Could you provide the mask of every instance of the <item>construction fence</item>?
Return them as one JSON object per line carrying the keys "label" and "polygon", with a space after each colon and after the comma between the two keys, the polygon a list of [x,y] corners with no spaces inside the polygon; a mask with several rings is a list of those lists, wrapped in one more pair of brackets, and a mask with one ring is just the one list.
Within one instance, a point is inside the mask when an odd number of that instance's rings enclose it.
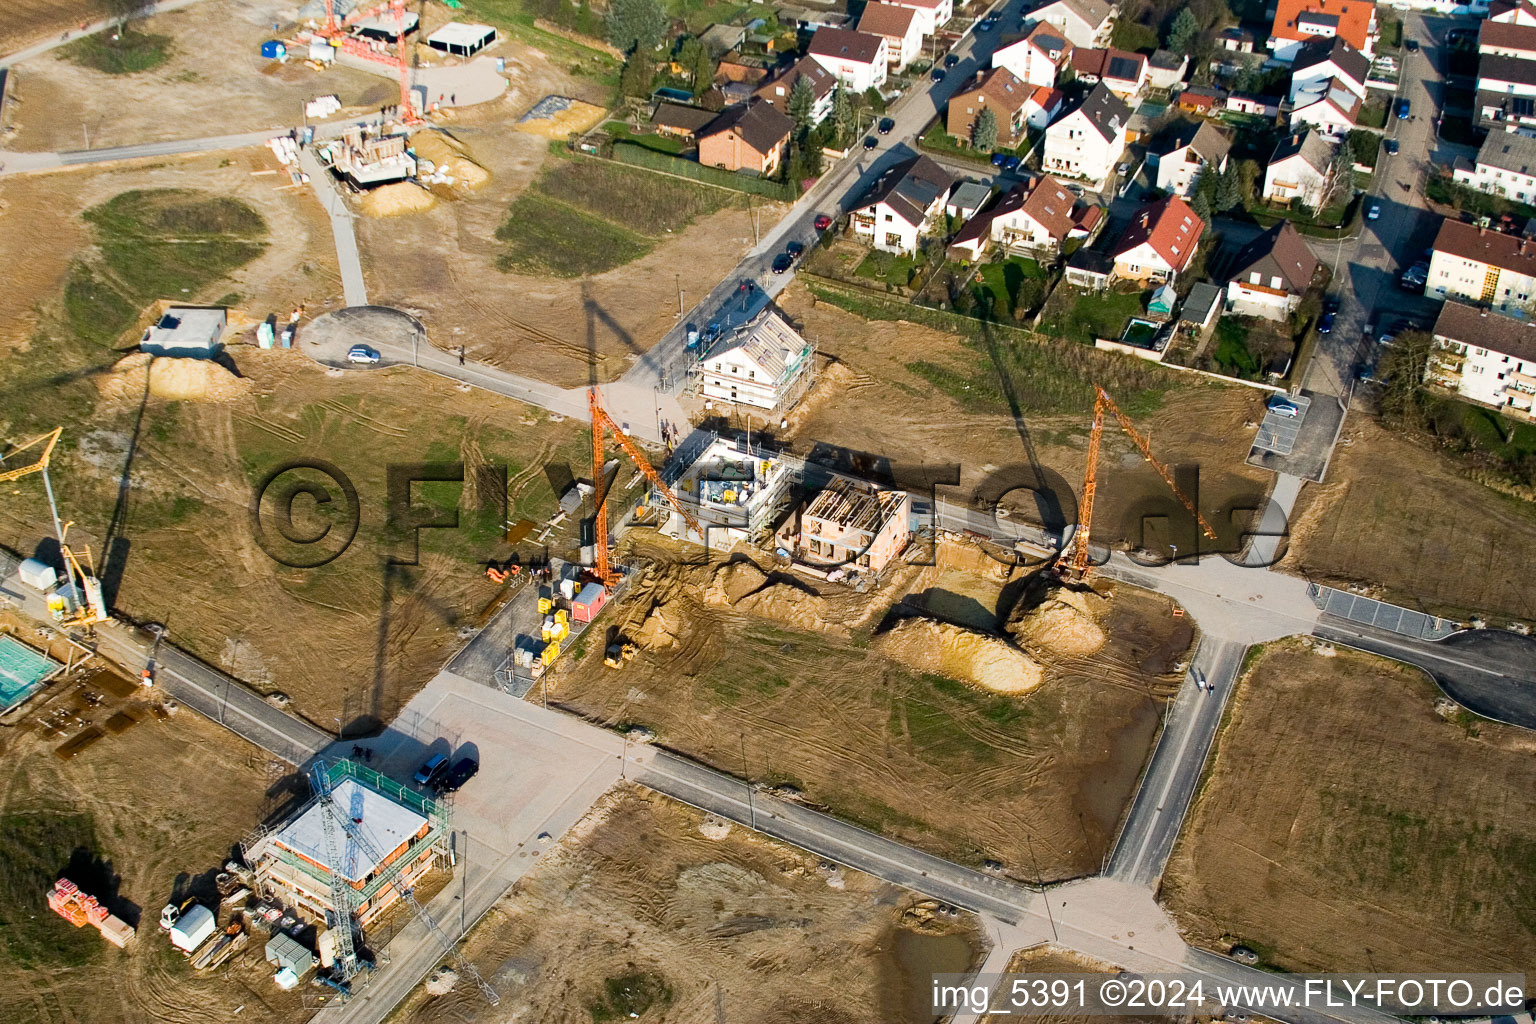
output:
{"label": "construction fence", "polygon": [[750,193],[786,202],[793,202],[799,197],[798,190],[794,184],[747,176],[718,168],[702,165],[694,161],[655,151],[640,145],[617,140],[612,144],[612,158],[617,161],[742,192]]}

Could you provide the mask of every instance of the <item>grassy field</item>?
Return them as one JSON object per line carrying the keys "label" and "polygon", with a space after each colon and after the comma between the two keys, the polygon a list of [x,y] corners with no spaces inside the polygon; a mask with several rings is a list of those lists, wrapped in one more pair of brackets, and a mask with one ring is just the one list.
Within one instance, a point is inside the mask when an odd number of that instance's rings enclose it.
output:
{"label": "grassy field", "polygon": [[1118,339],[1128,318],[1143,315],[1145,308],[1141,293],[1103,292],[1085,292],[1063,285],[1052,296],[1037,328],[1043,333],[1090,346],[1096,338]]}
{"label": "grassy field", "polygon": [[173,52],[172,41],[169,36],[143,32],[130,28],[125,28],[115,34],[104,31],[80,39],[64,48],[63,53],[75,63],[109,74],[130,74],[148,71],[165,64]]}
{"label": "grassy field", "polygon": [[74,871],[71,880],[103,901],[116,893],[104,890],[103,881],[110,887],[112,879],[98,877],[103,873],[78,870],[100,862],[95,826],[90,814],[39,811],[31,813],[14,812],[0,815],[0,950],[8,963],[38,969],[75,968],[98,960],[104,945],[93,929],[74,929],[47,910],[44,893],[68,866]]}
{"label": "grassy field", "polygon": [[1190,937],[1219,948],[1238,941],[1259,950],[1272,968],[1301,970],[1359,971],[1486,970],[1536,969],[1536,814],[1536,771],[1528,732],[1474,720],[1447,720],[1432,709],[1439,692],[1418,669],[1344,649],[1327,658],[1289,640],[1266,650],[1239,686],[1211,768],[1170,863],[1162,896]]}
{"label": "grassy field", "polygon": [[76,261],[65,290],[65,311],[72,329],[83,338],[102,344],[108,344],[126,329],[146,306],[158,299],[195,300],[202,289],[260,255],[265,247],[266,224],[255,210],[238,200],[177,189],[129,191],[83,213],[95,236],[99,259]]}
{"label": "grassy field", "polygon": [[568,159],[555,162],[511,207],[495,237],[508,245],[497,263],[502,270],[570,277],[599,274],[644,256],[664,234],[681,230],[697,217],[707,215],[741,199],[728,192],[605,161]]}

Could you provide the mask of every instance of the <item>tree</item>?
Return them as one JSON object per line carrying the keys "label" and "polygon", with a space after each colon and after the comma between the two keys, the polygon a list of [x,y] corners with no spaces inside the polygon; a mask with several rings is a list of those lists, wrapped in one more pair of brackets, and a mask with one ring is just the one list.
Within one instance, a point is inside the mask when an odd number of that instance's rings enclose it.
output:
{"label": "tree", "polygon": [[971,129],[971,143],[978,151],[989,152],[996,147],[998,139],[998,125],[995,113],[989,108],[983,108],[974,120]]}
{"label": "tree", "polygon": [[1165,46],[1175,54],[1189,54],[1200,31],[1200,26],[1196,17],[1188,7],[1182,7],[1172,20],[1165,34]]}
{"label": "tree", "polygon": [[1335,206],[1343,204],[1353,195],[1354,185],[1353,156],[1340,147],[1340,151],[1335,154],[1324,175],[1316,208],[1318,214]]}
{"label": "tree", "polygon": [[836,130],[836,141],[840,146],[846,144],[852,137],[855,130],[855,112],[852,97],[843,85],[839,83],[834,92],[830,119]]}
{"label": "tree", "polygon": [[644,97],[649,95],[654,77],[654,65],[651,58],[637,51],[626,62],[621,73],[620,84],[621,94],[626,97]]}
{"label": "tree", "polygon": [[811,126],[812,112],[815,100],[814,89],[809,77],[798,74],[791,88],[787,103],[787,112],[795,124],[796,137],[802,139]]}
{"label": "tree", "polygon": [[150,0],[96,0],[96,4],[109,20],[122,24],[139,14],[149,5]]}
{"label": "tree", "polygon": [[1214,205],[1218,211],[1225,212],[1243,206],[1246,197],[1243,191],[1242,177],[1235,160],[1229,160],[1226,168],[1218,180]]}
{"label": "tree", "polygon": [[702,40],[695,36],[685,36],[678,44],[675,58],[693,85],[696,94],[708,89],[713,82],[716,70],[716,66]]}
{"label": "tree", "polygon": [[1212,214],[1210,203],[1204,192],[1197,190],[1190,202],[1190,206],[1205,224],[1210,225]]}
{"label": "tree", "polygon": [[609,42],[627,53],[637,50],[648,51],[654,50],[662,40],[668,26],[668,18],[658,0],[613,0],[607,18],[607,29]]}

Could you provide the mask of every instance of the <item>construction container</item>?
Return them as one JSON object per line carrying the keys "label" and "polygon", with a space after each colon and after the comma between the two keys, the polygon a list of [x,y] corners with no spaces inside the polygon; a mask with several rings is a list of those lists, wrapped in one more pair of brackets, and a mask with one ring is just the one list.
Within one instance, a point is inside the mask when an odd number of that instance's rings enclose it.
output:
{"label": "construction container", "polygon": [[608,596],[607,590],[595,581],[586,585],[572,601],[571,612],[573,618],[578,622],[589,623],[598,615],[607,602]]}
{"label": "construction container", "polygon": [[563,578],[560,582],[559,587],[561,596],[568,601],[574,596],[576,581],[572,578]]}
{"label": "construction container", "polygon": [[172,944],[190,955],[217,930],[214,915],[205,907],[196,903],[184,913],[175,916],[169,930]]}
{"label": "construction container", "polygon": [[314,965],[315,955],[295,939],[284,933],[277,933],[270,938],[265,947],[265,956],[268,963],[281,968],[289,969],[298,977],[302,978]]}
{"label": "construction container", "polygon": [[261,56],[270,59],[283,60],[286,56],[286,48],[283,42],[276,40],[269,40],[262,43],[260,49]]}
{"label": "construction container", "polygon": [[44,593],[56,584],[58,577],[53,567],[37,559],[29,558],[21,563],[18,570],[18,576],[25,585]]}

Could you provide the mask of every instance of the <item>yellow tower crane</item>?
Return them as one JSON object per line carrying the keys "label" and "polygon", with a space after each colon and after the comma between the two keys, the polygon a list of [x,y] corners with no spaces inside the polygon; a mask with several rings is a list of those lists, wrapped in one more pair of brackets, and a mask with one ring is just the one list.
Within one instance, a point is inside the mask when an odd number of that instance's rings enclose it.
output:
{"label": "yellow tower crane", "polygon": [[[48,471],[52,455],[62,433],[62,426],[19,444],[0,457],[0,483],[11,482],[34,473],[41,473],[56,535],[65,564],[66,576],[75,587],[82,603],[74,610],[67,609],[61,599],[50,598],[50,609],[55,611],[63,625],[92,625],[109,619],[100,582],[95,576],[89,549],[84,549],[85,567],[69,547],[66,538],[70,522],[61,525]],[[40,448],[40,454],[30,463],[3,469],[6,463],[22,453]]]}

